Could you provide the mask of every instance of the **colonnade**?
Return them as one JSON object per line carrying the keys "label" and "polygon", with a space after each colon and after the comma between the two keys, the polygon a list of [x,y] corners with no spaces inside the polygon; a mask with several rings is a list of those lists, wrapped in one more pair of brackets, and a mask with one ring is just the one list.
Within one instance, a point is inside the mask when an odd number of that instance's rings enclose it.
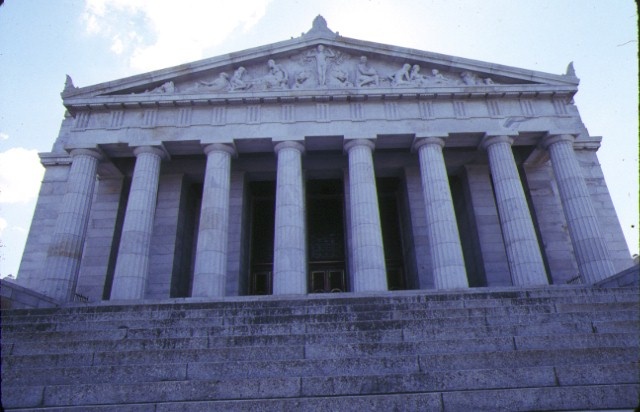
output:
{"label": "colonnade", "polygon": [[[480,146],[487,151],[499,217],[513,283],[517,286],[544,285],[548,282],[533,223],[511,148],[513,140],[510,136],[499,135],[484,137]],[[307,294],[306,233],[304,183],[301,161],[305,145],[294,140],[276,144],[277,164],[273,283],[273,294]],[[437,289],[467,288],[468,284],[461,244],[442,150],[447,135],[417,136],[413,148],[418,153],[434,284]],[[354,292],[381,291],[388,290],[373,158],[374,142],[365,138],[346,141],[344,149],[348,156],[352,274]],[[129,199],[127,204],[111,294],[112,299],[143,299],[149,264],[149,255],[161,161],[167,155],[160,147],[143,146],[133,149],[136,159]],[[222,297],[225,293],[229,215],[229,201],[231,162],[236,153],[231,145],[209,144],[203,148],[207,158],[196,249],[192,297]],[[44,293],[60,300],[70,300],[74,292],[98,164],[102,156],[96,149],[78,149],[71,152],[72,162],[65,195],[45,264]],[[593,283],[614,273],[613,265],[602,237],[594,208],[572,146],[572,135],[549,135],[543,139],[542,146],[548,149],[583,283]]]}

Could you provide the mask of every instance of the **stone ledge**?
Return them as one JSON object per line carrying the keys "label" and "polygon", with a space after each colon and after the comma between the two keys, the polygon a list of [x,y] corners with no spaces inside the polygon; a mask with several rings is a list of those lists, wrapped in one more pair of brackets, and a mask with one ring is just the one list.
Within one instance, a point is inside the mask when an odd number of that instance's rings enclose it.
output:
{"label": "stone ledge", "polygon": [[7,280],[3,279],[0,279],[0,302],[2,310],[19,309],[50,308],[59,307],[59,302],[51,298]]}
{"label": "stone ledge", "polygon": [[640,287],[640,264],[635,264],[635,265],[621,272],[594,284],[595,287],[605,288],[616,287]]}

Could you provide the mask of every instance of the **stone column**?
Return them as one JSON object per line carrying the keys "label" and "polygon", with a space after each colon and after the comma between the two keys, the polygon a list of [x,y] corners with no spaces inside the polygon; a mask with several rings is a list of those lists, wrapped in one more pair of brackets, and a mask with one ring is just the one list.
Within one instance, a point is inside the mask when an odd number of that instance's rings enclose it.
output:
{"label": "stone column", "polygon": [[160,167],[161,160],[166,153],[158,147],[146,146],[140,146],[135,149],[136,161],[123,226],[120,245],[116,265],[111,295],[111,299],[143,299],[148,275],[150,245],[156,206]]}
{"label": "stone column", "polygon": [[373,142],[363,139],[356,139],[348,142],[345,146],[349,159],[349,193],[350,197],[351,227],[353,270],[353,292],[374,291],[386,291],[388,288],[377,193],[372,154],[374,146]]}
{"label": "stone column", "polygon": [[543,144],[549,152],[558,188],[581,277],[584,283],[592,284],[614,274],[615,270],[599,226],[598,218],[572,146],[574,138],[572,135],[550,135],[543,140]]}
{"label": "stone column", "polygon": [[444,139],[440,137],[428,137],[417,140],[415,146],[419,154],[423,196],[425,205],[427,229],[433,270],[434,284],[437,289],[468,288],[468,282],[456,218],[446,169],[442,152],[444,144]]}
{"label": "stone column", "polygon": [[510,136],[487,136],[482,142],[483,147],[487,150],[496,199],[497,206],[511,274],[514,286],[543,285],[548,284],[545,270],[530,212],[511,148],[513,140]]}
{"label": "stone column", "polygon": [[273,284],[273,294],[307,294],[306,233],[304,188],[301,161],[301,156],[304,151],[303,145],[293,141],[280,142],[274,147],[277,155],[277,173],[275,221]]}
{"label": "stone column", "polygon": [[83,248],[91,203],[95,186],[97,166],[102,156],[96,150],[84,149],[76,149],[71,151],[72,161],[67,182],[67,191],[63,198],[52,239],[48,249],[45,263],[42,290],[44,294],[61,301],[71,301],[74,295]]}
{"label": "stone column", "polygon": [[225,297],[227,264],[227,252],[229,217],[230,172],[231,158],[236,153],[232,147],[222,144],[210,144],[204,148],[207,159],[199,224],[192,292],[191,295],[195,297]]}

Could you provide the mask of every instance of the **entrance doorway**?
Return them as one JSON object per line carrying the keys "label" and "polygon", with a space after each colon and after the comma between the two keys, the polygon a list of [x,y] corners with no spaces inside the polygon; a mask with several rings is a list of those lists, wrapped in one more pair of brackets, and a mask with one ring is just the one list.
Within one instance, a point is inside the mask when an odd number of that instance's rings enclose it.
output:
{"label": "entrance doorway", "polygon": [[383,240],[385,260],[387,275],[388,290],[402,290],[407,289],[406,273],[405,269],[402,226],[402,217],[400,213],[401,191],[400,179],[396,178],[378,178],[376,182],[377,186],[381,224]]}
{"label": "entrance doorway", "polygon": [[308,253],[309,293],[343,292],[347,291],[345,256],[343,182],[338,179],[327,179],[323,180],[308,180],[306,186]]}
{"label": "entrance doorway", "polygon": [[249,183],[250,197],[250,272],[248,290],[249,295],[272,295],[272,281],[274,246],[275,202],[275,181],[257,181]]}

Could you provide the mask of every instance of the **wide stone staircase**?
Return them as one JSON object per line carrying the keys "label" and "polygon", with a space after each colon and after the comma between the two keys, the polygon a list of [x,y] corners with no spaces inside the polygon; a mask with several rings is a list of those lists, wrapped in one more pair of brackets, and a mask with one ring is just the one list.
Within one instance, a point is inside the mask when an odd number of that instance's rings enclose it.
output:
{"label": "wide stone staircase", "polygon": [[48,309],[2,311],[2,402],[4,410],[91,411],[416,411],[633,410],[638,404],[640,389],[639,360],[640,309],[638,288],[595,288],[579,286],[556,286],[543,288],[490,290],[478,289],[456,292],[412,291],[365,295],[337,294],[301,297],[241,297],[212,302],[186,300],[135,304],[107,302]]}

